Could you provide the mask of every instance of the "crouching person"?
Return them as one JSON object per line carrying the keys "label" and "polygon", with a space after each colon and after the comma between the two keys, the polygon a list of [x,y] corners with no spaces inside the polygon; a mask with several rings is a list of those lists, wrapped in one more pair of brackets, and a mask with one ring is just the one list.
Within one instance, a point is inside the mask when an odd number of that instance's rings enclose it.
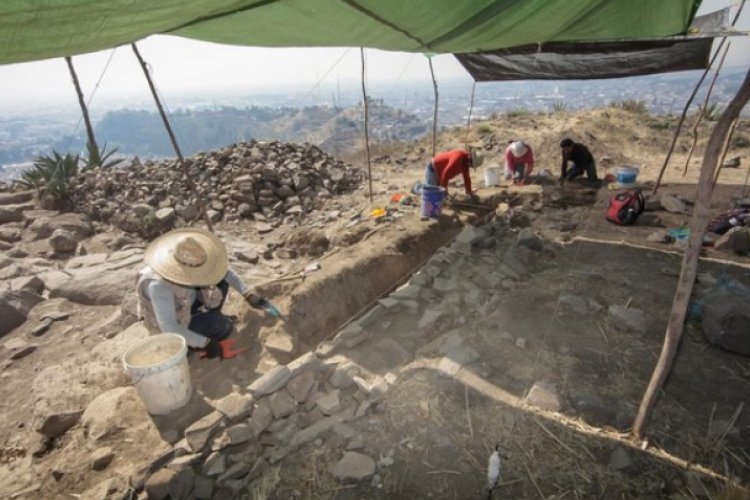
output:
{"label": "crouching person", "polygon": [[213,234],[204,230],[188,228],[171,231],[152,242],[145,252],[146,267],[142,269],[137,283],[138,313],[147,328],[153,333],[169,332],[182,335],[190,348],[200,351],[201,357],[226,359],[233,357],[246,349],[234,349],[235,340],[229,338],[234,329],[234,320],[221,312],[230,287],[240,293],[252,307],[261,308],[270,303],[263,298],[257,296],[229,266],[227,252],[221,241]]}
{"label": "crouching person", "polygon": [[531,146],[521,141],[512,141],[506,149],[505,156],[505,179],[512,179],[513,184],[523,185],[527,183],[531,172],[534,166],[534,156]]}

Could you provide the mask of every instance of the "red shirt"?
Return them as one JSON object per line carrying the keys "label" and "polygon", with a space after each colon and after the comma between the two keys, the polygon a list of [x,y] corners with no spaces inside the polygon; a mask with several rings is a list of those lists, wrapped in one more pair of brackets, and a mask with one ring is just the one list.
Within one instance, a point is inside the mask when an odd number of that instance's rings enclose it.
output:
{"label": "red shirt", "polygon": [[442,187],[447,187],[449,181],[460,174],[463,175],[465,189],[467,194],[471,194],[471,180],[469,172],[471,156],[468,151],[461,149],[457,149],[451,151],[440,153],[432,159],[432,164],[436,174]]}
{"label": "red shirt", "polygon": [[511,145],[506,150],[505,157],[506,165],[511,172],[515,174],[515,166],[521,164],[526,164],[526,169],[523,175],[528,176],[534,166],[534,158],[532,148],[527,144],[526,146],[527,150],[525,154],[520,157],[513,156]]}

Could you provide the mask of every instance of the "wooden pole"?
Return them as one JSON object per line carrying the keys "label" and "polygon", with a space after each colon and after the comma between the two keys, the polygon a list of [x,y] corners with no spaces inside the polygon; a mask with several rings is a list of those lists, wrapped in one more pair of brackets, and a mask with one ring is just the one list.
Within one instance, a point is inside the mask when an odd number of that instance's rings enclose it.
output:
{"label": "wooden pole", "polygon": [[158,94],[152,80],[146,63],[139,52],[135,43],[130,44],[140,64],[149,86],[151,92],[156,104],[164,125],[167,131],[170,141],[177,156],[179,164],[183,171],[184,178],[186,183],[196,200],[197,207],[200,212],[209,231],[213,232],[213,227],[209,217],[205,206],[194,182],[190,175],[188,166],[177,143],[175,136],[162,105],[159,99]]}
{"label": "wooden pole", "polygon": [[727,44],[718,66],[706,93],[703,104],[700,109],[693,126],[692,133],[693,140],[684,166],[683,177],[686,176],[691,158],[698,141],[698,128],[704,116],[709,103],[710,97],[723,65],[729,50],[731,46],[731,42]]}
{"label": "wooden pole", "polygon": [[[697,92],[707,75],[716,58],[720,52],[727,38],[723,37],[720,43],[710,61],[708,66],[697,83],[684,107],[674,135],[673,139],[666,157],[661,169],[654,187],[652,191],[652,195],[656,194],[660,185],[664,174],[677,141],[685,118],[688,110]],[[744,7],[746,0],[742,0],[740,5],[731,24],[732,28],[735,25]]]}
{"label": "wooden pole", "polygon": [[83,116],[88,138],[89,148],[98,152],[99,150],[95,137],[94,132],[79,81],[72,62],[72,58],[66,55],[65,59],[74,84],[74,85]]}
{"label": "wooden pole", "polygon": [[720,158],[717,167],[716,173],[713,182],[714,189],[717,183],[727,154],[729,149],[730,144],[738,119],[735,119],[732,123],[723,146]]}
{"label": "wooden pole", "polygon": [[364,48],[360,46],[361,58],[361,78],[364,107],[364,122],[365,142],[366,162],[368,175],[369,191],[369,200],[371,204],[373,201],[373,194],[370,150],[369,139],[369,108],[365,79],[366,81],[365,70],[366,70]]}
{"label": "wooden pole", "polygon": [[437,131],[438,109],[438,88],[431,59],[431,57],[428,57],[428,62],[433,85],[434,95],[434,108],[433,117],[432,140],[432,157],[436,156],[436,141]]}
{"label": "wooden pole", "polygon": [[471,119],[474,103],[476,81],[474,81],[472,85],[471,95],[470,100],[470,106],[468,114],[467,123],[467,129],[465,142],[465,146],[468,146],[468,142],[471,126]]}
{"label": "wooden pole", "polygon": [[743,189],[741,195],[742,199],[743,198],[747,197],[748,193],[748,182],[750,179],[750,167],[748,167],[748,170],[745,177],[743,185]]}
{"label": "wooden pole", "polygon": [[670,372],[683,332],[687,310],[696,276],[698,261],[709,216],[709,207],[713,190],[712,181],[722,145],[733,121],[738,117],[740,112],[750,98],[750,69],[748,71],[742,85],[719,119],[708,141],[699,177],[696,202],[691,220],[688,246],[683,258],[682,266],[671,310],[664,342],[660,356],[640,406],[633,428],[634,436],[643,437],[646,426],[665,381]]}

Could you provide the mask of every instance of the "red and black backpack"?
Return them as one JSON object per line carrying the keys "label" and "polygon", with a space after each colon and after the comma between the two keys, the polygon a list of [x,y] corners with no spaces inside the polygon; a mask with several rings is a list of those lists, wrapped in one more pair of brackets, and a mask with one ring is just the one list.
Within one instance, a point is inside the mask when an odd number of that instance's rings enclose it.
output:
{"label": "red and black backpack", "polygon": [[641,192],[635,189],[627,189],[620,191],[609,198],[608,208],[606,215],[606,219],[611,222],[620,225],[633,225],[644,210],[645,206],[645,200]]}

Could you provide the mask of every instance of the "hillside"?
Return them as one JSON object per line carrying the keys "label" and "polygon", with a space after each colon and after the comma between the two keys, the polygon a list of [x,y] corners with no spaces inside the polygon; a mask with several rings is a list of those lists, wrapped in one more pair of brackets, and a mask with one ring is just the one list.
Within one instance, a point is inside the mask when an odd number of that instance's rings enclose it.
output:
{"label": "hillside", "polygon": [[[231,107],[224,107],[213,110],[179,110],[171,114],[171,122],[184,154],[189,155],[199,152],[222,147],[231,143],[249,140],[279,140],[287,142],[313,142],[333,153],[349,150],[360,144],[363,131],[361,106],[347,109],[327,106],[310,106],[302,108],[288,108],[252,107],[243,109]],[[154,112],[127,110],[108,112],[95,127],[97,136],[107,138],[110,146],[119,148],[120,153],[145,157],[161,157],[174,155],[158,114]],[[374,100],[371,105],[370,131],[374,140],[411,140],[424,134],[429,128],[412,115],[387,106],[381,101]]]}
{"label": "hillside", "polygon": [[[659,196],[649,196],[647,210],[633,227],[616,226],[603,219],[610,190],[576,182],[558,186],[559,140],[567,135],[590,146],[602,174],[625,163],[641,165],[639,180],[647,194],[670,142],[674,118],[649,115],[633,103],[583,112],[534,113],[515,111],[440,133],[438,150],[476,142],[488,159],[471,177],[482,204],[446,203],[439,219],[421,220],[418,205],[390,202],[421,179],[432,148],[428,137],[415,142],[374,142],[371,203],[361,149],[334,156],[315,145],[241,140],[188,158],[189,169],[236,272],[284,313],[277,319],[250,307],[232,291],[223,312],[237,319],[233,338],[248,351],[227,361],[187,357],[193,392],[188,405],[166,416],[149,415],[121,364],[123,353],[149,334],[135,317],[133,286],[147,245],[155,235],[174,227],[204,226],[174,159],[82,172],[73,180],[73,213],[42,209],[34,191],[0,192],[0,399],[0,490],[12,498],[235,498],[300,499],[486,498],[487,459],[496,444],[503,448],[503,480],[489,498],[747,498],[750,485],[750,415],[744,409],[750,358],[710,344],[700,321],[688,321],[680,354],[648,429],[648,440],[635,440],[628,432],[662,344],[680,264],[681,243],[651,238],[684,225],[693,211],[696,175],[711,121],[699,126],[700,141],[686,178],[680,175],[690,139],[681,139]],[[710,297],[725,279],[750,286],[750,256],[729,246],[705,249],[694,299]],[[527,186],[484,186],[484,168],[500,161],[508,140],[525,139],[536,151],[538,173]],[[750,162],[750,122],[741,121],[727,157],[740,157],[740,166],[723,171],[711,207],[712,214],[728,209],[742,193]],[[291,130],[313,120],[302,111],[283,123]],[[323,129],[330,120],[356,120],[356,110],[347,114],[314,122]]]}

